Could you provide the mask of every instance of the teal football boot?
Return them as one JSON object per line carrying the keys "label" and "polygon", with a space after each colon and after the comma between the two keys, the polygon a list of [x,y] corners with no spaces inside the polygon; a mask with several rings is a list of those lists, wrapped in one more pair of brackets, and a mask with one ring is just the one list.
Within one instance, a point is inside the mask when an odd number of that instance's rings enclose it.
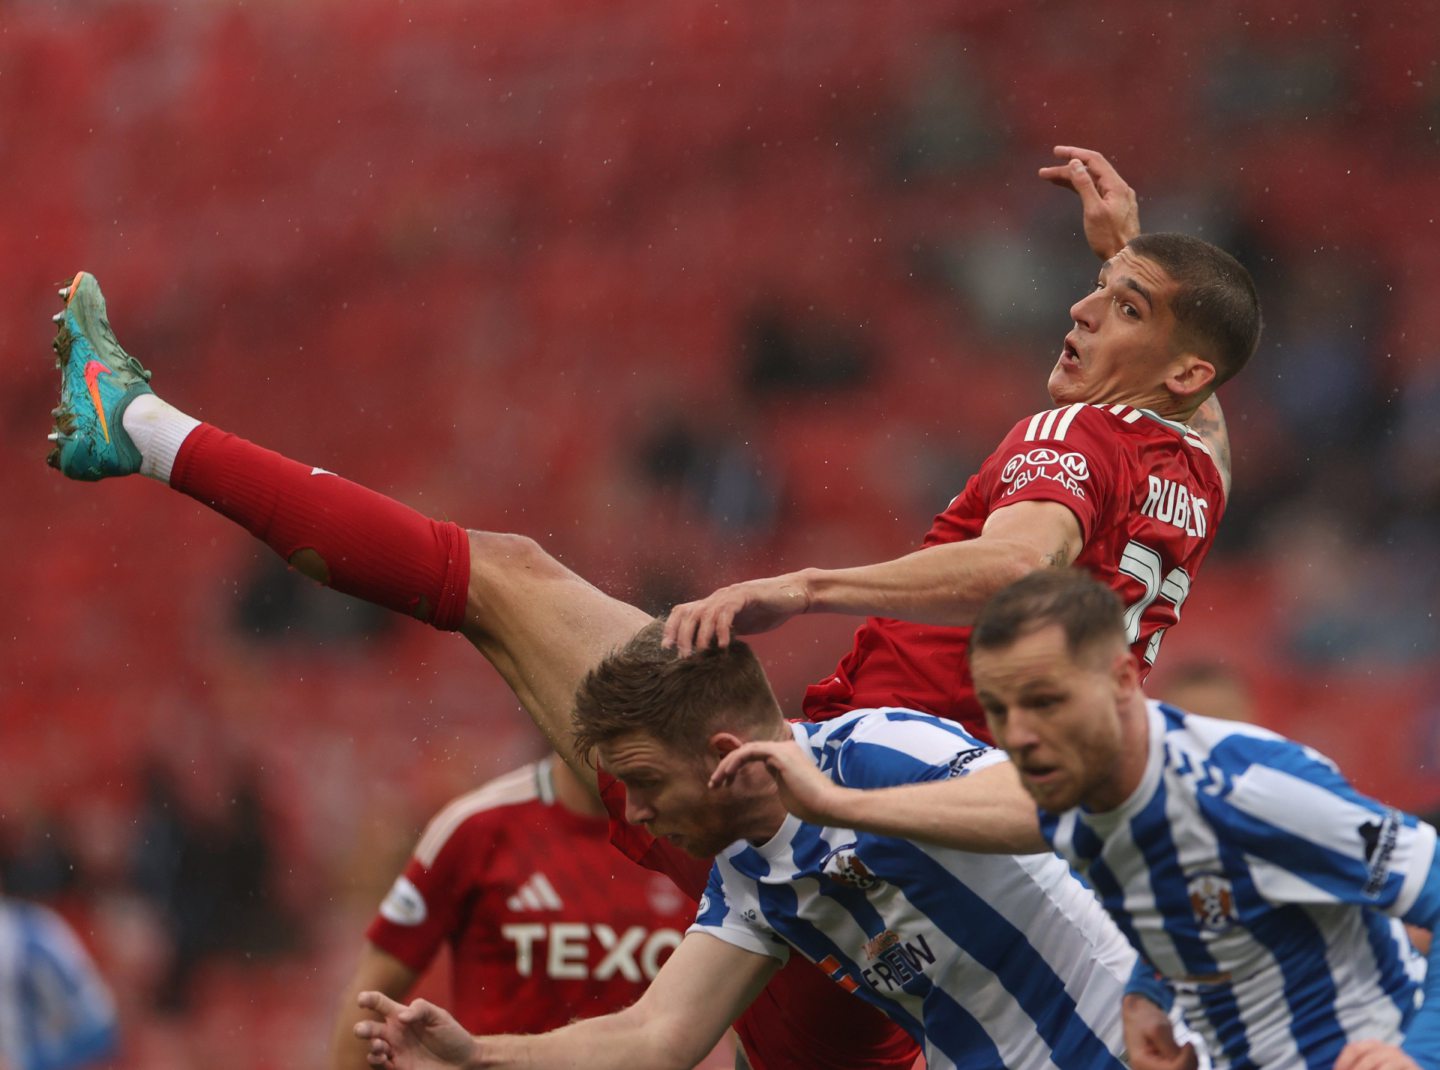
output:
{"label": "teal football boot", "polygon": [[124,411],[137,396],[154,393],[148,384],[152,374],[121,347],[107,319],[105,301],[95,277],[82,271],[59,293],[66,303],[63,311],[54,317],[60,328],[53,344],[62,377],[60,403],[52,412],[56,419],[54,431],[48,438],[55,444],[46,461],[69,478],[90,481],[135,473],[140,469],[141,456],[121,423]]}

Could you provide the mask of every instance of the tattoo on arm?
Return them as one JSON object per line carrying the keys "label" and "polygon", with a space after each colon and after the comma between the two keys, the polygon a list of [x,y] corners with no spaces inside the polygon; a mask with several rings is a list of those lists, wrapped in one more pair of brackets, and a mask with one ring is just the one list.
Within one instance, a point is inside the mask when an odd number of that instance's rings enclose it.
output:
{"label": "tattoo on arm", "polygon": [[1078,537],[1079,533],[1077,529],[1075,540],[1065,538],[1045,556],[1045,563],[1048,568],[1068,568],[1074,563],[1082,548]]}
{"label": "tattoo on arm", "polygon": [[1226,422],[1218,398],[1211,394],[1190,418],[1189,425],[1201,438],[1209,449],[1220,471],[1225,489],[1228,495],[1231,481],[1231,451]]}

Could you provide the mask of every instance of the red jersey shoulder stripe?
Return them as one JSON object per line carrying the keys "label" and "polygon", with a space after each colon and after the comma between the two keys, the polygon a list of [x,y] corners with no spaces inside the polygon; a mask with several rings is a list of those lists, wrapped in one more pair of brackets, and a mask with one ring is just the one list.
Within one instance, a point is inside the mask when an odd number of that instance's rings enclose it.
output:
{"label": "red jersey shoulder stripe", "polygon": [[1070,426],[1078,412],[1085,407],[1084,403],[1075,403],[1071,405],[1044,411],[1034,415],[1027,426],[1024,441],[1030,442],[1046,440],[1051,441],[1063,441]]}
{"label": "red jersey shoulder stripe", "polygon": [[428,869],[458,827],[477,813],[539,800],[548,803],[554,794],[541,785],[548,780],[548,769],[543,769],[541,763],[531,763],[501,776],[472,791],[456,798],[439,811],[426,827],[413,855]]}

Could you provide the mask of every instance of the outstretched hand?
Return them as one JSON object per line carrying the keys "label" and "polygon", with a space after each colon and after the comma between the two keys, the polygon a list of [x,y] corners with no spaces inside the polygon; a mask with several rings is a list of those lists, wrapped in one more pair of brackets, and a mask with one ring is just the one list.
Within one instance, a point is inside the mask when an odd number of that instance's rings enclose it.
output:
{"label": "outstretched hand", "polygon": [[781,800],[790,813],[811,824],[844,826],[848,822],[842,806],[854,790],[841,787],[820,771],[798,743],[791,741],[746,743],[723,757],[709,779],[711,788],[729,784],[745,765],[762,762],[778,787]]}
{"label": "outstretched hand", "polygon": [[1123,1034],[1132,1070],[1194,1070],[1198,1065],[1198,1057],[1192,1044],[1179,1045],[1176,1041],[1172,1022],[1163,1009],[1143,996],[1127,995],[1122,1002]]}
{"label": "outstretched hand", "polygon": [[793,616],[807,612],[810,601],[803,584],[795,576],[781,576],[743,582],[721,588],[705,598],[673,607],[667,620],[662,645],[676,648],[680,656],[688,656],[694,651],[707,649],[713,644],[725,648],[734,636],[761,633],[778,627]]}
{"label": "outstretched hand", "polygon": [[1418,1064],[1399,1047],[1374,1039],[1349,1043],[1343,1048],[1334,1066],[1334,1070],[1419,1070]]}
{"label": "outstretched hand", "polygon": [[1039,177],[1075,191],[1081,199],[1084,229],[1088,243],[1097,256],[1104,261],[1117,254],[1126,243],[1140,233],[1137,195],[1104,156],[1092,150],[1074,146],[1056,146],[1053,152],[1066,163],[1039,168]]}
{"label": "outstretched hand", "polygon": [[422,999],[405,1006],[377,991],[365,991],[358,996],[360,1006],[383,1016],[383,1021],[365,1020],[356,1024],[354,1032],[357,1037],[368,1042],[367,1060],[372,1066],[408,1070],[437,1070],[448,1067],[465,1067],[474,1053],[475,1039],[446,1011]]}

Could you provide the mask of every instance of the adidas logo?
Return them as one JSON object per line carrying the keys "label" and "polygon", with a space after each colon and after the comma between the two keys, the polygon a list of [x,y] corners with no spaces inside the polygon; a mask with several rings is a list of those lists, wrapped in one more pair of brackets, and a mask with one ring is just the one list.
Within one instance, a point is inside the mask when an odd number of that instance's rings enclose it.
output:
{"label": "adidas logo", "polygon": [[563,908],[563,903],[546,876],[541,872],[537,871],[520,886],[516,893],[507,899],[507,908],[514,912],[549,910],[559,910]]}

